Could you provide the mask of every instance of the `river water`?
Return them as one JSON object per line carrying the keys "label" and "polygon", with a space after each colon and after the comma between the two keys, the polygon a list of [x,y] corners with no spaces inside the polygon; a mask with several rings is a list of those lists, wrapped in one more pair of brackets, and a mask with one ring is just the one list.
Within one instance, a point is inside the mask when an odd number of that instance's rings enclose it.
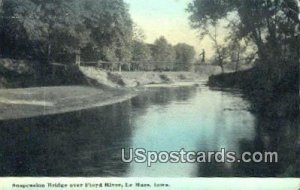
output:
{"label": "river water", "polygon": [[[0,176],[106,176],[129,177],[191,177],[254,176],[258,177],[285,176],[293,177],[288,172],[294,173],[297,156],[294,146],[299,133],[295,123],[286,119],[271,119],[260,117],[249,112],[250,104],[238,91],[231,90],[211,89],[203,84],[198,87],[151,88],[137,97],[122,103],[95,109],[44,117],[30,118],[26,119],[0,122]],[[183,148],[187,151],[219,151],[224,148],[228,151],[234,151],[238,154],[244,151],[278,151],[279,157],[279,163],[178,163],[156,163],[149,167],[144,163],[124,163],[121,159],[121,148],[143,148],[149,151],[179,151]]]}

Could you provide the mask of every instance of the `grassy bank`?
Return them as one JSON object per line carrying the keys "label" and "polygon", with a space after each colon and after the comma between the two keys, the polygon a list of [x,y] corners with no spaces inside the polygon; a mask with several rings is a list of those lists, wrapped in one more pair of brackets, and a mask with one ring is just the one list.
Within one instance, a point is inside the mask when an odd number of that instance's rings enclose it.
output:
{"label": "grassy bank", "polygon": [[127,88],[140,87],[155,84],[172,84],[182,82],[192,82],[203,79],[198,74],[190,72],[108,72],[98,68],[92,67],[80,67],[80,71],[88,78],[106,86],[116,88]]}
{"label": "grassy bank", "polygon": [[135,87],[142,87],[151,84],[165,84],[170,85],[178,82],[193,81],[197,75],[187,72],[125,72],[121,73],[113,72],[109,72],[93,67],[66,66],[59,64],[43,65],[43,67],[33,62],[7,59],[1,59],[0,64],[0,120],[6,120],[57,114],[104,106],[120,102],[127,100],[137,95],[137,91]]}
{"label": "grassy bank", "polygon": [[18,119],[23,118],[63,113],[104,106],[117,103],[122,102],[131,98],[135,96],[135,93],[124,90],[118,90],[108,89],[104,90],[102,89],[83,86],[57,86],[55,87],[41,87],[33,88],[11,89],[0,89],[0,120]]}
{"label": "grassy bank", "polygon": [[79,71],[78,67],[72,66],[66,66],[58,64],[43,64],[37,61],[23,60],[4,59],[0,59],[0,88],[26,88],[30,87],[51,86],[74,85],[89,85],[90,81]]}
{"label": "grassy bank", "polygon": [[76,66],[66,66],[59,64],[46,64],[41,66],[41,64],[32,61],[28,61],[7,59],[0,59],[0,120],[6,120],[57,114],[75,111],[108,105],[124,101],[129,99],[136,95],[136,91],[125,89],[118,89],[108,85],[104,82],[96,80],[87,76]]}

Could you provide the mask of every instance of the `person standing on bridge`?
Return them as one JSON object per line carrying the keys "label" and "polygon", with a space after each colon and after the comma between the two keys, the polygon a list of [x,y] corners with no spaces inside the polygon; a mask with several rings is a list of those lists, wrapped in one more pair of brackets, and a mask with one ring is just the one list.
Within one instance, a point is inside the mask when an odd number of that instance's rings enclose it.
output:
{"label": "person standing on bridge", "polygon": [[201,63],[205,64],[205,59],[206,53],[204,49],[203,49],[201,54],[200,55],[201,59]]}

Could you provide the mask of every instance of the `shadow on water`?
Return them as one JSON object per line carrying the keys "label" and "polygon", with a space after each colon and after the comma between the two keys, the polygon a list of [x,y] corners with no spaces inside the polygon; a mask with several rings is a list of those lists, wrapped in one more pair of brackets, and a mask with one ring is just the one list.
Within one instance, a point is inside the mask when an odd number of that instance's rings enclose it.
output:
{"label": "shadow on water", "polygon": [[283,118],[266,118],[256,114],[255,127],[255,136],[253,140],[241,139],[239,142],[239,153],[245,152],[249,152],[253,153],[258,152],[278,152],[278,161],[276,164],[273,157],[273,163],[254,163],[256,162],[227,164],[222,163],[198,164],[198,176],[201,177],[273,177],[300,177],[300,147],[299,136],[300,132],[298,128],[300,124],[299,119]]}
{"label": "shadow on water", "polygon": [[[0,176],[121,176],[125,175],[129,165],[121,161],[121,148],[126,148],[130,147],[133,129],[132,120],[141,115],[149,105],[158,104],[165,105],[174,100],[185,100],[191,96],[190,90],[185,90],[183,93],[181,88],[171,90],[165,89],[155,90],[151,90],[147,93],[126,102],[105,107],[77,112],[48,116],[7,121],[0,121]],[[137,114],[134,114],[134,108]]]}
{"label": "shadow on water", "polygon": [[0,172],[2,176],[122,176],[128,167],[127,164],[121,162],[121,155],[119,149],[124,146],[129,146],[130,142],[130,135],[131,131],[129,113],[131,106],[128,102],[121,104],[90,110],[73,113],[11,121],[0,122],[0,156]]}
{"label": "shadow on water", "polygon": [[132,99],[132,105],[137,108],[145,108],[149,107],[150,103],[152,105],[158,105],[162,106],[170,104],[173,101],[183,102],[188,100],[192,98],[196,95],[197,91],[197,89],[193,87],[180,87],[176,88],[156,88],[150,89],[138,96]]}
{"label": "shadow on water", "polygon": [[261,163],[259,164],[255,163],[245,164],[240,163],[240,164],[236,166],[236,171],[235,175],[248,176],[255,176],[262,177],[266,176],[271,177],[300,177],[300,165],[299,161],[300,155],[300,145],[298,141],[299,137],[299,120],[295,119],[281,118],[266,118],[257,116],[256,127],[256,134],[255,138],[253,142],[245,141],[240,143],[240,149],[243,151],[248,151],[253,152],[257,151],[264,152],[264,151],[269,152],[269,151],[278,153],[278,163]]}

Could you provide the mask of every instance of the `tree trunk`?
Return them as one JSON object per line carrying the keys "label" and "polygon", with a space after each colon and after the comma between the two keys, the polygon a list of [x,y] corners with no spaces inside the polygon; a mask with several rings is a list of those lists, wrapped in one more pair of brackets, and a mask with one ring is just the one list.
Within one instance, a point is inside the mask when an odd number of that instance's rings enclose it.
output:
{"label": "tree trunk", "polygon": [[239,68],[240,56],[240,52],[238,52],[237,57],[235,68],[235,72],[238,72]]}
{"label": "tree trunk", "polygon": [[222,66],[221,64],[220,66],[222,70],[222,74],[224,74],[225,73],[224,68],[223,64]]}
{"label": "tree trunk", "polygon": [[122,65],[123,64],[119,63],[119,73],[123,72],[122,71]]}
{"label": "tree trunk", "polygon": [[222,73],[223,75],[225,72],[223,61],[219,61],[219,66],[221,67]]}
{"label": "tree trunk", "polygon": [[48,64],[50,64],[51,56],[51,50],[52,46],[51,48],[51,43],[48,44],[47,55],[47,60]]}
{"label": "tree trunk", "polygon": [[129,62],[128,66],[128,70],[131,71],[131,64]]}

